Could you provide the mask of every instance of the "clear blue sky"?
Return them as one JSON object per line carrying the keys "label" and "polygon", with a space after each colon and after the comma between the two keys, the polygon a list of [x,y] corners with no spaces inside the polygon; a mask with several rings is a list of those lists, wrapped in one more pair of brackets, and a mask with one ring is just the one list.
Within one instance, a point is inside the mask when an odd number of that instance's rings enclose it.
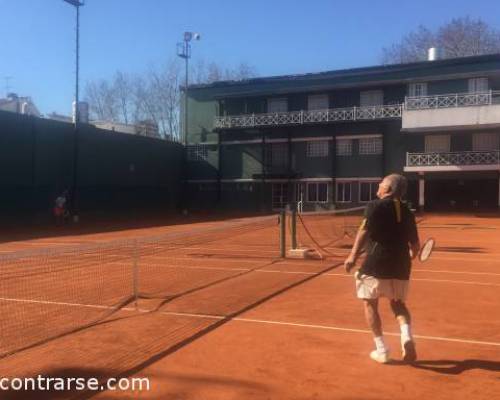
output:
{"label": "clear blue sky", "polygon": [[[81,11],[81,88],[88,80],[112,77],[116,70],[133,73],[146,71],[150,66],[159,66],[175,55],[175,47],[185,29],[202,33],[202,40],[193,45],[193,60],[215,61],[227,67],[243,62],[253,65],[261,76],[308,72],[379,64],[381,48],[399,40],[401,36],[422,24],[434,28],[456,17],[468,15],[481,18],[496,28],[500,28],[500,0],[360,0],[356,1],[324,0],[255,0],[249,1],[227,0],[87,0]],[[5,76],[12,76],[11,90],[21,95],[30,95],[43,113],[54,111],[69,114],[74,93],[74,8],[61,0],[0,0],[0,95],[5,95]]]}

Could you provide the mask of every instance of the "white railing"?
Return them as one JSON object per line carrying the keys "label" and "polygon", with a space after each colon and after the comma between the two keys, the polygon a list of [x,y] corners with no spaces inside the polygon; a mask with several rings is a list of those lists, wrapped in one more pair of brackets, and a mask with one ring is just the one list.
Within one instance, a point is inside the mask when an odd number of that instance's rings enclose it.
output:
{"label": "white railing", "polygon": [[500,151],[496,150],[489,150],[487,151],[476,151],[454,152],[428,153],[407,153],[407,160],[406,165],[407,167],[428,166],[443,166],[466,165],[485,165],[500,164]]}
{"label": "white railing", "polygon": [[401,118],[402,112],[402,105],[399,104],[395,105],[386,105],[362,107],[356,107],[318,110],[252,114],[215,117],[214,124],[214,128],[243,128],[265,126],[296,125],[343,121],[386,119]]}
{"label": "white railing", "polygon": [[487,92],[475,93],[462,93],[430,96],[406,97],[404,105],[406,110],[434,109],[437,108],[465,107],[474,106],[480,106],[496,104],[500,104],[500,92],[491,90]]}

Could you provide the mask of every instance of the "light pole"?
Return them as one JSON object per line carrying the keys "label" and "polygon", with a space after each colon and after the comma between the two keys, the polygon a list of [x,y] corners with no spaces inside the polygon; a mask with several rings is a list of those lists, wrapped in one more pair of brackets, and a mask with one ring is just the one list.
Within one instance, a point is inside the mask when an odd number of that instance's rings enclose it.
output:
{"label": "light pole", "polygon": [[77,180],[78,158],[78,135],[80,119],[79,100],[79,47],[80,7],[84,5],[84,0],[63,0],[76,8],[76,59],[75,82],[75,93],[74,116],[74,144],[73,167],[73,175],[71,195],[71,210],[73,214],[73,218],[74,222],[78,222],[79,218],[78,212],[77,195]]}
{"label": "light pole", "polygon": [[191,47],[190,43],[193,39],[196,40],[200,40],[202,36],[198,33],[192,32],[184,32],[183,42],[179,42],[177,45],[177,55],[180,57],[185,59],[185,76],[184,99],[184,116],[183,143],[186,147],[187,144],[188,126],[188,65],[188,61],[191,56]]}

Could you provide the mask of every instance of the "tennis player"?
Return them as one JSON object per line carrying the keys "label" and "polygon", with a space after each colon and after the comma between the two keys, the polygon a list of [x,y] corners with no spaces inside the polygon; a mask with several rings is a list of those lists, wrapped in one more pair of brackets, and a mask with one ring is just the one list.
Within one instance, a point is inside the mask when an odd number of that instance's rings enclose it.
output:
{"label": "tennis player", "polygon": [[400,325],[401,337],[402,357],[405,362],[414,362],[417,356],[411,330],[411,317],[405,302],[408,290],[411,266],[411,259],[417,255],[420,247],[419,239],[414,215],[401,199],[406,192],[407,182],[403,176],[396,174],[392,174],[385,177],[379,185],[376,199],[368,204],[365,211],[365,218],[359,229],[352,249],[344,264],[347,273],[353,268],[361,252],[365,247],[367,255],[360,269],[355,273],[357,297],[363,300],[366,319],[373,333],[376,349],[369,354],[371,358],[380,363],[387,363],[389,359],[389,350],[384,340],[381,319],[378,312],[378,299],[385,296],[390,302],[391,308]]}

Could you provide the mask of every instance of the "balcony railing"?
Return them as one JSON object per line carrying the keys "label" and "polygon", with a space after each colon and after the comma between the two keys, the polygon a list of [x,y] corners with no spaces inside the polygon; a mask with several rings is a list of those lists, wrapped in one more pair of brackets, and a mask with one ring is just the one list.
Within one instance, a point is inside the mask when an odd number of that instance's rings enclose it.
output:
{"label": "balcony railing", "polygon": [[402,105],[398,104],[396,105],[386,105],[362,107],[341,108],[320,110],[267,113],[251,114],[230,116],[214,117],[214,128],[247,128],[271,126],[294,125],[350,121],[361,121],[381,119],[388,119],[401,118],[402,114]]}
{"label": "balcony railing", "polygon": [[425,153],[407,153],[407,158],[406,167],[421,167],[444,166],[459,166],[482,165],[495,165],[500,164],[500,151],[496,150],[490,150],[486,151],[477,151],[455,152]]}
{"label": "balcony railing", "polygon": [[500,104],[500,91],[487,91],[489,92],[452,94],[429,96],[407,97],[405,99],[405,109],[408,110],[434,109],[443,108],[459,107],[480,106],[496,104]]}

